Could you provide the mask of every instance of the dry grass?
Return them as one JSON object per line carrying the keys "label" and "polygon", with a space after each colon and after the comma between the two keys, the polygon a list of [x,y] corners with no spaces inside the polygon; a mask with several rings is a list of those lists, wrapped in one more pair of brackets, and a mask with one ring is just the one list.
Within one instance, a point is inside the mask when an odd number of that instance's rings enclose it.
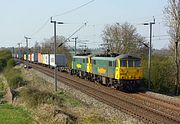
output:
{"label": "dry grass", "polygon": [[[74,98],[68,93],[61,91],[57,93],[54,92],[54,86],[41,78],[37,77],[38,76],[33,73],[33,70],[29,70],[29,71],[22,69],[23,76],[26,81],[28,82],[26,86],[20,91],[20,98],[18,98],[23,100],[21,102],[25,103],[27,106],[32,112],[34,116],[35,120],[44,124],[58,124],[56,123],[64,124],[68,123],[69,124],[99,124],[115,124],[117,118],[110,116],[107,117],[104,113],[103,108],[101,110],[93,107],[92,106],[88,106],[80,101]],[[62,113],[61,111],[55,114],[53,113],[57,110],[61,110],[66,112],[67,113]],[[75,119],[71,118],[73,117],[77,119]],[[123,121],[118,122],[119,123]]]}

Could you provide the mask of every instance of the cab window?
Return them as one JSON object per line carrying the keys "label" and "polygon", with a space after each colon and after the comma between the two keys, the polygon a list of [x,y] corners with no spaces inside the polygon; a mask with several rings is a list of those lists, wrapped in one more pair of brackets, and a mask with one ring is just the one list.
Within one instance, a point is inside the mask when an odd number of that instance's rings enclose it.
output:
{"label": "cab window", "polygon": [[120,62],[120,66],[123,67],[127,67],[127,61],[125,60],[121,60]]}
{"label": "cab window", "polygon": [[83,63],[85,63],[85,59],[83,59]]}
{"label": "cab window", "polygon": [[141,60],[136,60],[134,61],[135,63],[134,67],[135,66],[136,67],[140,67],[141,62],[139,61]]}
{"label": "cab window", "polygon": [[112,61],[109,61],[109,66],[112,67]]}
{"label": "cab window", "polygon": [[133,67],[133,60],[128,60],[128,67]]}
{"label": "cab window", "polygon": [[95,59],[93,63],[96,64],[96,60]]}

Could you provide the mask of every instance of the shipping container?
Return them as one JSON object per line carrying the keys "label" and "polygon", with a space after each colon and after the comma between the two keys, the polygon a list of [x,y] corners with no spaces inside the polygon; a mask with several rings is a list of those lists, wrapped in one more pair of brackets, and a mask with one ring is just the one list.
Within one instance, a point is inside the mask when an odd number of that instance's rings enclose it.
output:
{"label": "shipping container", "polygon": [[38,53],[38,63],[42,63],[42,54],[40,53]]}
{"label": "shipping container", "polygon": [[34,64],[34,53],[32,53],[32,61]]}
{"label": "shipping container", "polygon": [[22,59],[23,55],[22,57],[23,54],[20,52],[18,52],[17,57],[18,59]]}
{"label": "shipping container", "polygon": [[38,53],[32,53],[32,61],[33,63],[37,63],[38,61]]}
{"label": "shipping container", "polygon": [[[28,61],[28,55],[30,57],[29,54],[30,53],[24,53],[23,55],[23,59],[26,60],[26,56]],[[29,58],[29,59],[30,59],[30,58]]]}
{"label": "shipping container", "polygon": [[[66,67],[67,65],[67,60],[65,55],[63,54],[56,54],[56,63],[57,67]],[[55,59],[54,56],[55,58],[54,54],[50,54],[50,66],[55,67]]]}
{"label": "shipping container", "polygon": [[32,53],[30,53],[30,62],[32,62]]}
{"label": "shipping container", "polygon": [[35,64],[36,63],[38,62],[38,53],[33,53],[32,60]]}
{"label": "shipping container", "polygon": [[26,54],[24,54],[24,60],[26,60]]}
{"label": "shipping container", "polygon": [[28,61],[30,61],[30,54],[28,54]]}
{"label": "shipping container", "polygon": [[50,59],[49,54],[42,54],[43,58],[42,56],[43,59],[42,64],[49,65],[50,63]]}
{"label": "shipping container", "polygon": [[12,53],[14,59],[15,58],[17,57],[17,54],[14,53],[13,55]]}
{"label": "shipping container", "polygon": [[44,56],[43,55],[45,54],[41,54],[41,63],[44,64],[45,63]]}

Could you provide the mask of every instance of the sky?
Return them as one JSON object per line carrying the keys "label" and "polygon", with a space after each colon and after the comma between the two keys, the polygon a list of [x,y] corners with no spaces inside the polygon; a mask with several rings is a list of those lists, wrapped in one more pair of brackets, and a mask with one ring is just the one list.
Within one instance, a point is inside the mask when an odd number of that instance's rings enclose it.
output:
{"label": "sky", "polygon": [[[21,43],[21,46],[25,46],[25,41],[24,36],[27,36],[31,38],[29,41],[29,47],[31,47],[37,42],[41,44],[44,40],[53,36],[53,24],[50,23],[50,16],[54,20],[63,22],[65,24],[57,25],[57,35],[62,35],[68,37],[76,31],[80,27],[87,21],[87,25],[85,26],[72,37],[78,37],[77,47],[81,47],[85,45],[89,48],[96,48],[100,47],[103,42],[101,37],[103,29],[107,24],[110,25],[117,23],[117,22],[121,24],[127,22],[133,25],[137,28],[137,32],[147,39],[145,40],[149,41],[149,26],[142,25],[144,23],[153,21],[153,16],[155,17],[156,23],[153,27],[153,36],[152,43],[153,47],[157,49],[168,48],[169,41],[169,37],[167,33],[168,29],[165,24],[163,12],[164,7],[167,6],[167,0],[4,0],[0,0],[0,40],[0,47],[18,47],[17,43]],[[69,46],[73,47],[74,43],[70,41]],[[86,6],[80,7],[82,5],[90,1]],[[74,9],[79,7],[81,8],[78,9]]]}

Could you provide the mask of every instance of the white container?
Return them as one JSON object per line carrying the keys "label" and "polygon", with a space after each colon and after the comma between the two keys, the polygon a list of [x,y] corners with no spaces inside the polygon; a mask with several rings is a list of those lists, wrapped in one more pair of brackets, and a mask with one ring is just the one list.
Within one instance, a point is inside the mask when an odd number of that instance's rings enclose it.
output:
{"label": "white container", "polygon": [[28,54],[28,61],[30,61],[30,54]]}
{"label": "white container", "polygon": [[42,64],[49,65],[50,64],[49,61],[49,54],[42,54],[42,58],[43,58]]}
{"label": "white container", "polygon": [[[56,66],[59,67],[66,67],[67,65],[67,60],[65,55],[63,54],[56,54]],[[55,66],[55,61],[54,54],[50,54],[50,66],[56,67]]]}
{"label": "white container", "polygon": [[34,53],[32,53],[32,62],[34,62]]}

